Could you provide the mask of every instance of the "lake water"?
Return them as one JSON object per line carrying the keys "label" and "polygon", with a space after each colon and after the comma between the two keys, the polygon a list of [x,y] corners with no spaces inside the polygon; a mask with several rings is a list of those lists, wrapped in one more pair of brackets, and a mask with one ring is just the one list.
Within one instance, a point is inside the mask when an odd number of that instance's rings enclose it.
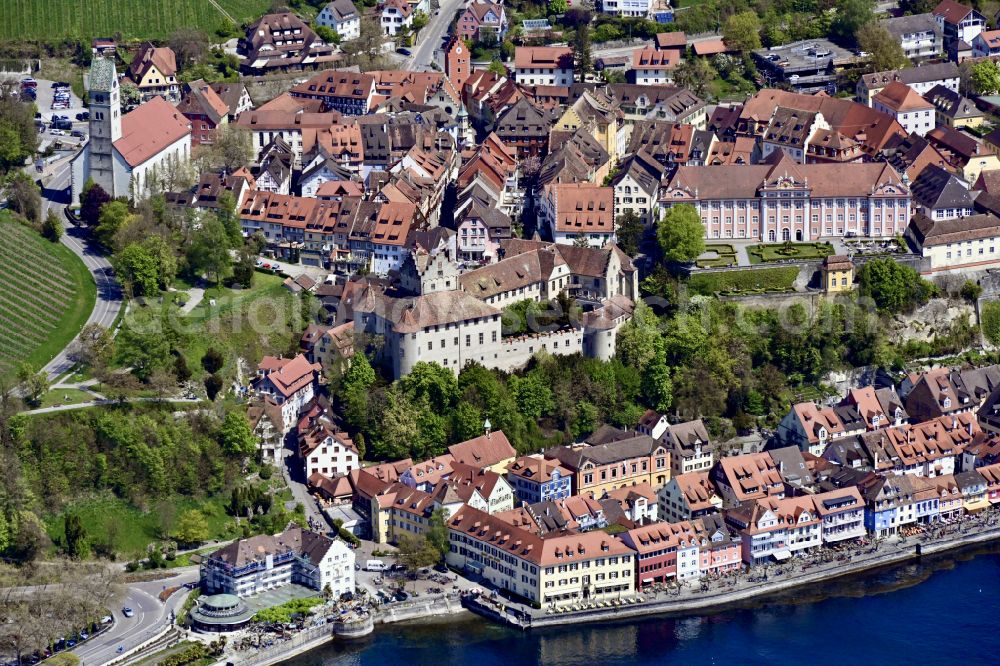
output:
{"label": "lake water", "polygon": [[474,618],[436,624],[378,627],[372,636],[363,642],[333,645],[286,662],[291,666],[408,666],[466,664],[478,666],[521,666],[535,664],[558,666],[613,666],[629,664],[768,665],[801,664],[809,666],[871,664],[879,666],[952,664],[994,666],[1000,663],[1000,545],[920,562],[788,594],[760,605],[698,617],[642,619],[619,623],[519,632]]}

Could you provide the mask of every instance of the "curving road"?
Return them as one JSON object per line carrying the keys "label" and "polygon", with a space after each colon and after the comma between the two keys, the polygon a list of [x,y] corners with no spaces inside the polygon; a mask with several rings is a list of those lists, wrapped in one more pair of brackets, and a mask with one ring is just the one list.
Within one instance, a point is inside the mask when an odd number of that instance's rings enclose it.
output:
{"label": "curving road", "polygon": [[187,595],[187,590],[178,590],[164,603],[159,600],[158,595],[166,587],[180,586],[198,580],[197,566],[178,569],[179,574],[172,578],[129,585],[127,595],[121,607],[130,607],[134,612],[134,617],[125,618],[121,608],[112,609],[115,623],[111,629],[72,650],[81,660],[81,666],[98,666],[106,663],[118,656],[118,648],[123,646],[123,651],[127,651],[154,636],[169,625],[171,611],[178,613]]}
{"label": "curving road", "polygon": [[[88,232],[67,222],[64,213],[66,201],[61,201],[63,189],[58,186],[69,186],[69,166],[65,165],[64,170],[54,176],[43,193],[44,216],[51,207],[63,218],[64,230],[61,242],[81,259],[93,276],[97,287],[97,294],[94,308],[86,324],[96,323],[108,328],[113,325],[123,304],[121,288],[113,276],[113,272],[110,262],[95,243],[91,242]],[[67,373],[74,364],[68,357],[68,352],[77,340],[75,336],[73,341],[50,361],[43,369],[53,380]]]}

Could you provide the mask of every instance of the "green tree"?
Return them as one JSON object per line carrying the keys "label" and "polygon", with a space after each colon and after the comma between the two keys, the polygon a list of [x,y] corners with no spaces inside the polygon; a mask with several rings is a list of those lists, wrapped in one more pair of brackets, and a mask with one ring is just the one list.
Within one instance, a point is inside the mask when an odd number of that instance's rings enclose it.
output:
{"label": "green tree", "polygon": [[975,303],[979,298],[982,293],[982,286],[971,280],[966,280],[961,288],[960,293],[963,299],[971,303]]}
{"label": "green tree", "polygon": [[584,23],[577,26],[574,36],[573,43],[573,51],[575,66],[580,82],[584,82],[587,75],[593,71],[591,49],[590,28],[589,23]]}
{"label": "green tree", "polygon": [[584,436],[594,431],[599,422],[600,413],[597,407],[588,401],[579,401],[576,405],[572,428],[572,433],[575,439],[579,440]]}
{"label": "green tree", "polygon": [[645,367],[642,377],[642,385],[643,395],[649,407],[661,413],[665,413],[670,408],[673,396],[673,386],[670,371],[666,363],[666,355],[661,343],[661,348],[650,363]]}
{"label": "green tree", "polygon": [[682,60],[674,70],[673,78],[675,84],[689,89],[697,95],[704,97],[709,85],[718,75],[706,57],[690,57]]}
{"label": "green tree", "polygon": [[426,538],[428,542],[439,554],[439,561],[443,561],[450,550],[449,535],[446,523],[448,517],[447,512],[444,508],[438,508],[434,510],[429,518],[428,527],[425,533]]}
{"label": "green tree", "polygon": [[222,379],[216,374],[211,374],[206,377],[205,378],[203,383],[205,388],[207,397],[210,401],[214,401],[218,394],[221,390],[223,385]]}
{"label": "green tree", "polygon": [[387,459],[397,459],[406,457],[409,453],[410,443],[417,439],[420,433],[418,424],[420,412],[399,389],[393,388],[385,393],[385,402],[378,431],[381,440],[375,448],[376,457]]}
{"label": "green tree", "polygon": [[854,43],[855,36],[864,25],[874,22],[874,0],[836,0],[836,14],[831,27],[832,34],[850,43]]}
{"label": "green tree", "polygon": [[220,445],[225,453],[232,456],[248,456],[254,453],[257,449],[256,439],[249,423],[244,413],[237,411],[228,411],[219,432]]}
{"label": "green tree", "polygon": [[22,102],[13,82],[0,86],[0,176],[12,170],[21,168],[37,149],[37,134],[34,123],[34,105]]}
{"label": "green tree", "polygon": [[116,273],[121,281],[126,285],[131,287],[131,293],[135,296],[152,296],[158,293],[159,281],[158,261],[142,243],[131,243],[119,252],[114,254],[112,260]]}
{"label": "green tree", "polygon": [[27,173],[20,171],[8,175],[4,191],[10,209],[19,214],[34,225],[38,225],[42,219],[42,203],[40,189]]}
{"label": "green tree", "polygon": [[104,205],[112,200],[110,195],[99,185],[90,180],[88,180],[80,194],[80,218],[88,227],[94,227],[98,225],[101,210]]}
{"label": "green tree", "polygon": [[177,272],[177,260],[173,249],[163,237],[157,234],[153,234],[142,241],[141,245],[155,262],[159,289],[167,289],[172,284]]}
{"label": "green tree", "polygon": [[54,209],[50,209],[47,214],[42,225],[41,232],[42,236],[52,242],[59,242],[63,232],[63,228],[58,215]]}
{"label": "green tree", "polygon": [[328,44],[340,44],[340,34],[327,26],[319,25],[314,25],[314,30],[319,38],[324,42]]}
{"label": "green tree", "polygon": [[745,11],[729,16],[724,23],[722,32],[725,43],[730,48],[743,53],[748,53],[761,47],[760,31],[761,27],[760,19],[755,11]]}
{"label": "green tree", "polygon": [[90,549],[85,528],[79,516],[75,514],[67,514],[64,518],[64,530],[66,553],[71,557],[75,559],[83,559],[90,555]]}
{"label": "green tree", "polygon": [[642,369],[656,357],[658,349],[662,348],[662,338],[659,328],[661,323],[653,310],[642,301],[638,301],[633,312],[633,317],[622,326],[616,338],[616,353],[618,357],[625,365],[638,369]]}
{"label": "green tree", "polygon": [[178,541],[184,544],[189,544],[196,545],[209,539],[210,533],[207,519],[203,513],[196,509],[189,509],[182,513],[179,517],[174,535]]}
{"label": "green tree", "polygon": [[644,231],[644,227],[640,218],[633,210],[629,209],[623,214],[618,216],[616,223],[616,237],[618,246],[628,255],[634,257],[639,253],[639,247]]}
{"label": "green tree", "polygon": [[925,303],[935,292],[934,286],[921,278],[914,268],[897,263],[892,258],[879,258],[868,262],[858,271],[860,294],[871,298],[881,312],[894,314],[910,310]]}
{"label": "green tree", "polygon": [[658,240],[667,260],[678,263],[689,263],[695,260],[705,250],[704,235],[704,227],[696,209],[691,204],[682,204],[672,206],[658,224]]}
{"label": "green tree", "polygon": [[453,413],[452,417],[454,440],[459,441],[464,441],[481,435],[484,420],[482,412],[476,405],[463,401],[458,404]]}
{"label": "green tree", "polygon": [[875,22],[870,22],[861,26],[857,33],[856,37],[859,49],[870,54],[871,70],[877,72],[900,69],[908,66],[909,62],[900,44],[883,25]]}
{"label": "green tree", "polygon": [[451,370],[436,363],[423,362],[418,362],[412,367],[411,372],[399,380],[399,387],[411,402],[425,405],[434,412],[440,414],[448,412],[454,405],[458,395],[458,386],[456,377]]}
{"label": "green tree", "polygon": [[222,353],[213,347],[209,347],[202,356],[201,361],[202,368],[209,374],[216,374],[224,367],[225,359]]}
{"label": "green tree", "polygon": [[205,274],[214,278],[217,285],[231,272],[231,261],[229,253],[230,240],[222,224],[214,214],[207,214],[202,217],[200,229],[196,231],[188,251],[188,259],[189,265],[195,274]]}
{"label": "green tree", "polygon": [[981,327],[984,335],[989,342],[995,346],[1000,346],[1000,301],[990,301],[983,304],[981,314]]}
{"label": "green tree", "polygon": [[500,77],[504,77],[507,76],[507,72],[506,68],[502,62],[498,60],[492,60],[487,69],[488,71],[495,74]]}
{"label": "green tree", "polygon": [[224,191],[218,198],[218,205],[216,209],[215,214],[225,231],[231,248],[238,248],[244,245],[244,240],[240,221],[236,211],[237,203],[232,193],[228,191]]}
{"label": "green tree", "polygon": [[1000,92],[1000,65],[988,59],[984,59],[963,68],[965,73],[964,80],[965,86],[971,94],[982,95],[992,95]]}
{"label": "green tree", "polygon": [[568,9],[568,5],[567,0],[549,0],[548,5],[549,14],[559,15],[564,14]]}
{"label": "green tree", "polygon": [[256,270],[256,256],[253,252],[250,244],[246,243],[240,248],[239,257],[233,268],[233,276],[236,283],[247,289],[252,287]]}
{"label": "green tree", "polygon": [[18,364],[17,378],[24,395],[26,401],[32,405],[36,405],[40,404],[41,398],[50,388],[50,384],[47,373],[43,372],[36,372],[28,362],[23,361]]}
{"label": "green tree", "polygon": [[107,247],[111,247],[113,240],[118,232],[130,223],[133,217],[126,202],[119,200],[113,200],[106,203],[101,207],[96,232],[99,241]]}
{"label": "green tree", "polygon": [[511,389],[519,410],[524,416],[536,420],[549,413],[553,410],[554,404],[552,391],[541,372],[532,371],[522,377],[513,376],[510,381]]}
{"label": "green tree", "polygon": [[406,533],[397,534],[397,551],[395,558],[409,570],[415,571],[421,568],[432,566],[438,563],[440,559],[440,554],[438,550],[428,539],[425,535],[413,535]]}

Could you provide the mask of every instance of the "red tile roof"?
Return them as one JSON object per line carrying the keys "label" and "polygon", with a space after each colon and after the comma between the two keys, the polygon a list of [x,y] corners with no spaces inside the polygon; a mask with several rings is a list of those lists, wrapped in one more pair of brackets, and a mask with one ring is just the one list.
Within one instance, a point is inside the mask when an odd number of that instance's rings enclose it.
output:
{"label": "red tile roof", "polygon": [[114,143],[114,147],[130,166],[135,167],[144,163],[191,132],[190,124],[187,118],[161,97],[158,96],[122,117],[122,136]]}

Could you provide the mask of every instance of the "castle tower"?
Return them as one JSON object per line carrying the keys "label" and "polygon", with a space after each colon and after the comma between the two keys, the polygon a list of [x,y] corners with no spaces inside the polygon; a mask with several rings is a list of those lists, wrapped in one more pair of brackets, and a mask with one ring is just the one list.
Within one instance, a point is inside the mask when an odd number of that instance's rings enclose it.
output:
{"label": "castle tower", "polygon": [[464,83],[471,77],[471,57],[468,49],[462,40],[454,35],[445,48],[445,71],[446,75],[453,85],[460,96],[462,96]]}
{"label": "castle tower", "polygon": [[122,136],[120,94],[117,74],[113,61],[102,58],[94,58],[91,65],[88,81],[89,109],[90,113],[89,127],[90,135],[88,147],[89,153],[89,177],[113,197],[127,195],[127,192],[116,191],[114,175],[114,149],[112,144]]}

